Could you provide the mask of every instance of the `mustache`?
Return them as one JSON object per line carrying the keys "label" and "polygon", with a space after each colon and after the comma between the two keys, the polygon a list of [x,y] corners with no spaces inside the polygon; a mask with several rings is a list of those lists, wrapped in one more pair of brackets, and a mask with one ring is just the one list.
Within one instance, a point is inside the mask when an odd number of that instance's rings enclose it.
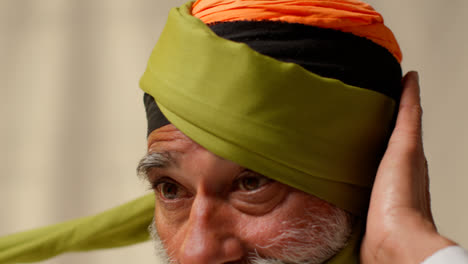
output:
{"label": "mustache", "polygon": [[[326,216],[320,216],[316,214],[311,210],[307,211],[306,215],[310,216],[310,221],[306,222],[302,219],[295,219],[282,223],[286,226],[279,236],[273,237],[268,245],[259,245],[242,260],[237,262],[232,262],[232,264],[316,264],[323,263],[329,259],[345,247],[352,231],[352,226],[355,219],[348,213],[341,209],[335,207],[331,214]],[[148,229],[153,241],[156,256],[160,264],[180,264],[177,260],[171,257],[171,252],[168,252],[158,234],[154,219]],[[257,252],[257,248],[269,252],[280,257],[274,258],[266,258],[262,256]]]}

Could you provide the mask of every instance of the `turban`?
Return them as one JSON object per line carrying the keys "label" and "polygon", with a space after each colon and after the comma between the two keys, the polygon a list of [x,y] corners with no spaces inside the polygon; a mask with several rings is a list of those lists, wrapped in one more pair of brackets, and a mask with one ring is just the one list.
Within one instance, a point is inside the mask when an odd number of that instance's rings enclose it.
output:
{"label": "turban", "polygon": [[[384,25],[382,17],[368,5],[355,0],[294,0],[286,1],[264,0],[199,0],[171,10],[167,23],[153,51],[140,84],[145,93],[144,99],[148,120],[148,134],[159,127],[171,123],[193,140],[215,154],[283,183],[314,195],[351,213],[360,219],[347,246],[327,263],[359,263],[359,245],[363,230],[373,179],[392,129],[401,89],[401,51],[391,31]],[[0,258],[34,261],[63,252],[120,246],[147,240],[146,226],[150,224],[152,213],[152,195],[91,218],[81,219],[29,233],[10,236],[0,242]],[[30,242],[33,236],[43,235],[54,250],[45,250],[37,239]],[[121,220],[130,215],[137,216],[144,222],[123,225]],[[105,229],[112,242],[92,238],[91,234],[101,234]],[[41,252],[35,256],[19,258],[18,252],[23,253],[28,251]],[[16,246],[28,240],[29,245],[20,249],[11,245],[13,240]],[[65,239],[73,232],[73,239]]]}
{"label": "turban", "polygon": [[[216,1],[196,1],[191,14],[191,4],[173,10],[148,63],[148,67],[140,82],[141,88],[146,92],[145,101],[147,108],[149,133],[154,129],[170,122],[189,137],[213,153],[274,179],[322,198],[356,215],[365,215],[374,177],[391,130],[400,91],[401,69],[398,59],[402,54],[390,50],[399,50],[394,38],[385,41],[389,49],[376,43],[380,39],[372,34],[394,35],[381,23],[380,15],[369,10],[369,6],[355,1]],[[364,35],[366,26],[374,30],[368,39],[332,27],[336,27]],[[281,23],[264,19],[271,11],[286,15],[279,17]],[[262,10],[258,16],[253,12],[246,22],[240,11],[247,9]],[[229,18],[227,22],[215,20],[216,15]],[[363,21],[355,19],[365,12]],[[157,122],[152,119],[156,112],[158,117]],[[323,20],[328,28],[320,27]]]}
{"label": "turban", "polygon": [[173,11],[149,61],[147,69],[140,83],[144,92],[148,118],[148,134],[158,127],[171,123],[193,140],[215,154],[281,182],[316,196],[348,211],[360,219],[346,248],[327,263],[359,263],[359,245],[374,177],[392,128],[401,88],[401,51],[392,33],[383,23],[383,18],[368,5],[358,1],[234,1],[200,0]]}

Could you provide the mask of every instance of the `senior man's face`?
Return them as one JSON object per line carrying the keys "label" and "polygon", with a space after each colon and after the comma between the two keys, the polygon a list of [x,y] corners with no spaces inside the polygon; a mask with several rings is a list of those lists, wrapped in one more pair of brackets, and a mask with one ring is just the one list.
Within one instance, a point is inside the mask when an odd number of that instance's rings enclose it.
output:
{"label": "senior man's face", "polygon": [[351,232],[351,218],[347,213],[316,197],[270,179],[211,153],[187,137],[172,125],[167,125],[151,133],[148,143],[148,153],[141,161],[138,168],[140,173],[146,175],[156,194],[155,218],[152,229],[158,255],[166,263],[194,264],[243,263],[261,264],[272,263],[322,263],[344,247]]}

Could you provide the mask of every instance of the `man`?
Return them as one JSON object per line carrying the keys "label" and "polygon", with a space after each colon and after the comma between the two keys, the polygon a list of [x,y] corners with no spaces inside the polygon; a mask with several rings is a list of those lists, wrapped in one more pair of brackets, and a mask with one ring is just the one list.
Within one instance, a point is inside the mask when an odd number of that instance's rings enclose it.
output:
{"label": "man", "polygon": [[[300,138],[303,121],[298,129],[293,122],[276,121],[275,116],[262,119],[263,112],[282,111],[267,107],[273,88],[284,84],[271,82],[264,93],[257,94],[260,85],[242,89],[247,83],[237,79],[255,79],[260,74],[238,73],[236,69],[245,67],[252,71],[266,66],[252,58],[238,60],[232,54],[242,56],[242,48],[229,50],[228,41],[222,49],[203,41],[196,22],[187,27],[195,32],[184,31],[182,24],[186,23],[183,6],[170,17],[167,27],[155,49],[142,82],[149,121],[148,153],[139,164],[138,171],[147,177],[156,193],[155,219],[152,231],[160,257],[170,263],[357,263],[362,223],[359,204],[337,198],[333,194],[358,196],[366,191],[334,186],[320,182],[309,183],[308,179],[315,177],[316,168],[302,167],[308,176],[291,181],[296,175],[284,169],[281,175],[267,168],[278,164],[264,160],[263,155],[273,160],[278,158],[277,152],[282,150],[293,156],[302,149],[292,147],[294,138],[277,137],[266,147],[262,145],[268,135],[261,125],[266,124],[273,130],[286,123],[284,133],[297,129]],[[323,1],[319,3],[296,1],[207,1],[199,0],[186,9],[206,24],[220,37],[248,44],[250,48],[281,61],[294,62],[313,72],[381,93],[397,101],[399,77],[395,63],[401,61],[401,54],[392,34],[374,17],[368,24],[346,23],[344,18],[364,19],[375,14],[371,7],[356,1]],[[430,213],[427,189],[427,171],[420,141],[420,107],[415,73],[407,75],[396,128],[380,167],[373,193],[366,231],[361,251],[362,263],[419,263],[437,250],[454,243],[437,235]],[[315,101],[290,78],[292,85],[288,92],[274,91],[285,97],[285,102],[276,101],[277,107],[292,108],[289,118],[302,113],[300,98],[287,101],[290,93],[300,93],[311,101],[309,112],[321,110],[314,107]],[[331,158],[313,137],[324,139],[332,149],[334,138],[314,132],[327,121],[322,120],[309,130],[310,138],[305,137],[303,143],[314,142],[309,148],[318,149],[321,155]],[[352,61],[335,42],[345,43],[357,50],[367,45],[361,62]],[[342,33],[319,30],[315,27],[337,29],[370,39],[365,44]],[[338,176],[329,180],[362,187],[360,180],[343,179]],[[299,47],[281,44],[284,31],[292,43],[300,42]],[[317,49],[324,56],[311,56],[300,49]],[[411,186],[407,176],[420,177],[421,185]],[[301,166],[282,155],[280,161],[296,168]],[[328,44],[327,49],[312,44],[306,37]],[[297,28],[297,24],[308,25],[307,32],[314,31],[313,37]],[[227,67],[235,79],[217,69],[215,65]],[[197,65],[200,70],[187,71],[182,63]],[[376,63],[386,70],[370,72],[369,66]],[[363,144],[362,149],[374,149],[373,155],[378,155],[378,147]],[[369,141],[374,139],[363,129],[359,136]],[[383,113],[378,120],[383,123],[392,121]],[[335,25],[330,14],[343,15]],[[231,103],[253,105],[240,110]],[[177,41],[189,43],[188,52],[179,51],[185,47]],[[268,68],[265,72],[275,75],[283,72]],[[352,110],[339,116],[352,119]],[[394,197],[396,191],[404,193],[403,198]],[[223,127],[233,123],[232,133]],[[360,168],[353,167],[346,172],[351,174]],[[261,97],[259,101],[250,102],[250,97]],[[207,62],[200,54],[215,59]],[[387,50],[374,48],[375,42]],[[211,48],[206,53],[198,45]],[[224,118],[230,122],[218,126]],[[319,190],[310,186],[323,184]],[[313,123],[315,116],[311,115],[308,120]],[[325,188],[331,189],[328,193],[320,192]],[[421,237],[405,237],[416,233]],[[309,163],[315,162],[312,152]],[[327,14],[319,12],[328,7]],[[221,87],[211,89],[212,83]],[[245,156],[258,161],[249,162]],[[259,130],[248,130],[251,125]],[[401,220],[408,225],[400,227]],[[339,65],[334,68],[330,60]],[[348,196],[352,201],[360,198]],[[348,164],[334,163],[344,167]],[[268,163],[266,167],[257,163]]]}
{"label": "man", "polygon": [[[377,14],[365,4],[355,1],[199,1],[172,12],[170,21],[150,61],[147,72],[142,80],[149,121],[148,154],[139,165],[139,171],[147,176],[157,194],[152,232],[161,256],[168,262],[183,263],[355,263],[419,263],[437,251],[454,243],[438,235],[431,217],[427,188],[427,170],[421,144],[419,90],[416,74],[406,76],[395,129],[379,168],[373,189],[364,238],[360,247],[366,217],[370,187],[390,130],[394,111],[398,106],[401,56],[397,45]],[[62,252],[124,245],[144,240],[140,228],[148,223],[148,198],[97,216],[10,238],[5,245],[0,240],[0,259],[11,261],[33,261]],[[463,254],[458,247],[450,247],[435,254],[427,263],[448,253]],[[247,22],[224,23],[225,17],[246,18]],[[278,24],[270,15],[272,10],[283,15]],[[40,257],[30,258],[24,252],[37,251]],[[251,47],[224,40],[218,36],[246,43]],[[210,28],[191,16],[201,18]]]}

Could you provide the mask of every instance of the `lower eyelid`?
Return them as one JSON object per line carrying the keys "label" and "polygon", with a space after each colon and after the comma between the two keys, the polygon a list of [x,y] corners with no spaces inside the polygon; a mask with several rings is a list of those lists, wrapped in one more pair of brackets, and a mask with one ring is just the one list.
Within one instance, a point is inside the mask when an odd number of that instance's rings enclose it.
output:
{"label": "lower eyelid", "polygon": [[280,205],[284,199],[284,196],[278,195],[273,195],[261,202],[256,199],[248,200],[244,199],[232,200],[231,203],[232,207],[236,208],[237,210],[249,215],[258,215],[258,216],[267,214],[271,212],[272,210]]}
{"label": "lower eyelid", "polygon": [[156,201],[156,206],[157,214],[159,214],[172,223],[183,221],[183,219],[187,219],[188,215],[190,214],[191,202],[192,201],[184,201],[186,200],[175,202],[169,202],[169,203],[162,201],[158,198]]}
{"label": "lower eyelid", "polygon": [[156,193],[158,204],[160,207],[165,209],[165,211],[174,211],[183,210],[183,209],[191,204],[191,198],[180,198],[172,200],[165,199],[161,197],[159,193]]}
{"label": "lower eyelid", "polygon": [[277,189],[273,181],[264,184],[257,189],[249,191],[244,191],[242,190],[234,192],[231,195],[232,198],[245,201],[245,202],[255,204],[260,204],[266,202],[272,198],[278,191],[278,187]]}

